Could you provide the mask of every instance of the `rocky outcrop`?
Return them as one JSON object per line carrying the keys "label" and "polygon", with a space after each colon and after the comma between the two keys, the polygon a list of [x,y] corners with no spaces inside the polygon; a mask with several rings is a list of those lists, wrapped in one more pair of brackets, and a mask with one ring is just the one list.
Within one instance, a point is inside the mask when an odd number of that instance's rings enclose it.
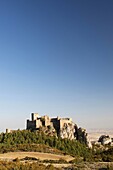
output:
{"label": "rocky outcrop", "polygon": [[81,142],[86,144],[89,148],[92,148],[92,145],[90,140],[88,136],[88,133],[86,133],[86,129],[80,128],[78,128],[77,131],[77,140]]}
{"label": "rocky outcrop", "polygon": [[47,126],[43,126],[39,128],[39,131],[42,131],[45,135],[49,136],[53,136],[57,137],[57,135],[56,131],[54,127],[49,125],[50,126],[45,127]]}
{"label": "rocky outcrop", "polygon": [[74,139],[80,141],[80,142],[85,144],[90,148],[92,148],[92,145],[88,137],[88,134],[87,134],[85,129],[81,128],[78,128],[77,125],[72,122],[73,123],[67,123],[66,125],[66,122],[62,128],[61,130],[60,128],[60,133],[59,134],[61,138],[67,138],[71,140]]}
{"label": "rocky outcrop", "polygon": [[112,143],[112,139],[107,135],[104,135],[100,136],[100,137],[98,141],[99,142],[103,145],[111,144]]}
{"label": "rocky outcrop", "polygon": [[76,131],[77,127],[74,123],[64,123],[63,127],[60,129],[59,136],[62,138],[67,138],[71,140],[73,139],[77,139],[76,138],[77,129]]}

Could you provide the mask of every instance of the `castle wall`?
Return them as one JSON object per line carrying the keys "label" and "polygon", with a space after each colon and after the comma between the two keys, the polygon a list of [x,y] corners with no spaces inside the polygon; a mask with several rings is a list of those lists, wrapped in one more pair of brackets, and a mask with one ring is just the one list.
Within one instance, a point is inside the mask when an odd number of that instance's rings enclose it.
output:
{"label": "castle wall", "polygon": [[37,128],[42,127],[42,123],[40,119],[36,120],[36,127],[34,128]]}
{"label": "castle wall", "polygon": [[32,121],[27,120],[27,129],[35,129],[36,127],[36,120]]}
{"label": "castle wall", "polygon": [[64,125],[65,124],[72,123],[72,119],[68,118],[61,118],[60,121],[60,129],[62,129]]}
{"label": "castle wall", "polygon": [[50,124],[50,118],[48,116],[44,116],[45,122],[45,126],[47,126],[45,127],[50,126],[51,122]]}
{"label": "castle wall", "polygon": [[39,116],[39,114],[37,113],[32,113],[31,115],[31,119],[32,121],[36,120]]}
{"label": "castle wall", "polygon": [[27,120],[27,129],[38,129],[39,127],[46,126],[46,127],[51,125],[52,126],[54,127],[57,132],[58,135],[60,131],[64,126],[64,125],[68,124],[67,125],[70,123],[72,123],[72,119],[68,118],[59,118],[59,117],[50,119],[49,116],[46,115],[42,117],[39,117],[39,114],[35,113],[32,113],[31,115],[31,119],[33,120],[29,121],[31,120]]}
{"label": "castle wall", "polygon": [[59,132],[60,128],[60,120],[57,118],[52,118],[51,121],[53,123],[53,127],[56,129],[57,133]]}

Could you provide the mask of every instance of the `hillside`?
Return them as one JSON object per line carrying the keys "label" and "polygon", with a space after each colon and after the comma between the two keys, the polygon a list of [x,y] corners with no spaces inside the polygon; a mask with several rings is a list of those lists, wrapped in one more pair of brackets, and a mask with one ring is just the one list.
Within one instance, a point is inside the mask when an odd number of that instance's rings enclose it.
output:
{"label": "hillside", "polygon": [[[102,148],[95,145],[92,149],[90,149],[83,143],[76,140],[64,139],[53,136],[49,136],[42,131],[42,129],[38,130],[40,131],[22,130],[13,131],[10,133],[1,133],[0,136],[0,168],[3,170],[3,167],[5,164],[5,167],[10,167],[9,163],[6,161],[10,161],[10,163],[13,167],[17,166],[17,170],[20,170],[23,166],[23,170],[27,165],[28,169],[28,170],[32,168],[33,169],[35,169],[40,166],[40,169],[56,169],[48,164],[50,164],[54,165],[54,166],[59,168],[64,167],[74,167],[80,169],[82,168],[97,169],[99,170],[99,167],[103,167],[107,169],[112,167],[112,163],[107,164],[109,163],[107,162],[113,162],[113,147],[111,146],[105,146]],[[5,170],[9,169],[7,168],[8,169],[4,169]]]}
{"label": "hillside", "polygon": [[[42,151],[47,152],[50,150],[46,148],[49,147],[51,147],[55,149],[57,149],[61,151],[66,154],[69,154],[74,156],[78,155],[79,156],[86,157],[90,156],[90,149],[89,149],[85,146],[86,145],[79,142],[80,141],[66,139],[58,138],[57,138],[54,136],[48,136],[41,131],[33,131],[33,132],[29,130],[21,130],[23,131],[18,130],[11,133],[1,133],[0,136],[0,152],[16,151],[20,150],[27,151]],[[38,144],[38,145],[34,147],[33,144]],[[39,144],[41,144],[41,147],[39,147]]]}

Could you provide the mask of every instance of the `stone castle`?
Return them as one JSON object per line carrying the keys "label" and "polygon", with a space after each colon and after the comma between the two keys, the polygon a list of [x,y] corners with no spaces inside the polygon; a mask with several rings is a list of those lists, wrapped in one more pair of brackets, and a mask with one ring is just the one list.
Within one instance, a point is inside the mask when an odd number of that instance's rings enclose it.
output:
{"label": "stone castle", "polygon": [[78,141],[83,142],[90,147],[90,141],[88,139],[87,135],[86,130],[82,128],[78,128],[76,124],[74,123],[73,122],[71,118],[62,118],[58,117],[54,118],[51,118],[48,116],[47,115],[43,116],[40,117],[38,113],[32,113],[31,116],[31,120],[28,119],[27,121],[27,125],[26,129],[29,130],[39,130],[39,129],[44,127],[50,131],[55,132],[56,132],[58,137],[59,135],[62,138],[67,138],[72,140],[73,139],[80,140]]}
{"label": "stone castle", "polygon": [[56,129],[58,130],[62,129],[62,128],[65,124],[69,124],[72,123],[72,119],[70,118],[58,118],[60,117],[55,118],[51,118],[48,116],[47,115],[40,117],[38,113],[31,113],[31,120],[27,120],[27,129],[32,129],[32,130],[34,129],[35,130],[43,126],[52,126]]}

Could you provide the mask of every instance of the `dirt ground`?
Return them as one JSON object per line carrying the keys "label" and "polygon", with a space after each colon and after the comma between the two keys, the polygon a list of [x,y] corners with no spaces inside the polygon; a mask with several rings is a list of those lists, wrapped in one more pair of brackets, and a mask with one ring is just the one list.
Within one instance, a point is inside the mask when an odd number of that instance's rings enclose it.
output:
{"label": "dirt ground", "polygon": [[45,159],[50,160],[56,160],[63,159],[67,161],[70,161],[74,159],[72,156],[68,155],[60,155],[47,153],[35,152],[8,152],[10,153],[6,153],[0,154],[0,159],[3,160],[12,160],[16,158],[22,159],[23,158],[28,157],[32,157],[42,160],[47,160]]}
{"label": "dirt ground", "polygon": [[[81,170],[79,169],[84,170],[107,170],[108,169],[113,170],[113,162],[108,162],[110,163],[106,162],[92,162],[94,163],[85,162],[87,163],[84,162],[77,164],[53,164],[54,167],[61,168],[62,168],[66,167],[64,168],[69,167],[67,168],[72,169],[73,166],[73,170],[74,169]],[[46,166],[49,164],[45,164]]]}
{"label": "dirt ground", "polygon": [[[67,161],[73,160],[74,158],[72,156],[68,155],[62,155],[46,153],[36,152],[10,152],[8,153],[0,154],[0,160],[11,161],[16,158],[22,159],[23,158],[28,157],[32,157],[42,160],[56,160],[63,159]],[[109,167],[112,166],[111,170],[113,167],[113,162],[91,162],[93,163],[87,162],[83,162],[75,164],[65,163],[60,164],[54,163],[51,164],[55,167],[64,169],[64,167],[68,167],[68,168],[72,169],[72,167],[76,169],[89,170],[93,170],[106,169],[109,165]],[[51,163],[42,163],[46,165],[46,166],[50,164]]]}

